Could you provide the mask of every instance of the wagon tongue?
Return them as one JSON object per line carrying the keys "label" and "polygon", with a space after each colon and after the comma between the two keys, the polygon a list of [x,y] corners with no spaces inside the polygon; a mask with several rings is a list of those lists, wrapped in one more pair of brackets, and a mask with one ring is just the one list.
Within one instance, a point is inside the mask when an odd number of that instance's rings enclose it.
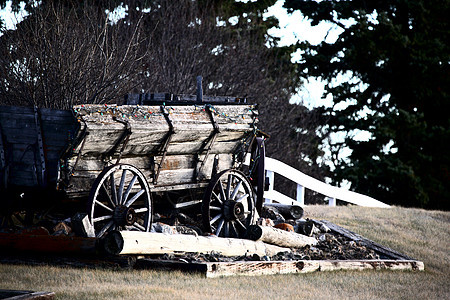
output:
{"label": "wagon tongue", "polygon": [[121,226],[129,226],[133,225],[136,221],[137,217],[135,212],[133,208],[124,206],[125,205],[120,205],[115,208],[113,216],[113,219],[116,225]]}

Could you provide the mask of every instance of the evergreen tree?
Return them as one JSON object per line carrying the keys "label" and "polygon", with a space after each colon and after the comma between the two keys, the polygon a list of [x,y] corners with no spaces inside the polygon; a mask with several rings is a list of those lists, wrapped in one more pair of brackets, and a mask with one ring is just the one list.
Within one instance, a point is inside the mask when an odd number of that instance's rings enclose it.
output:
{"label": "evergreen tree", "polygon": [[[367,194],[386,202],[398,205],[450,209],[450,120],[448,116],[450,109],[449,90],[450,86],[449,15],[450,2],[446,0],[414,0],[334,1],[288,0],[284,4],[290,11],[299,10],[316,25],[321,21],[331,22],[343,30],[335,44],[323,42],[316,46],[303,44],[305,52],[300,66],[307,75],[320,77],[329,82],[325,92],[333,95],[334,106],[324,112],[330,119],[327,129],[329,133],[346,133],[345,143],[334,143],[332,150],[337,151],[343,144],[353,150],[349,158],[336,158],[333,178],[336,183],[346,179],[351,182],[353,190]],[[358,130],[370,133],[369,140],[359,140],[353,136]],[[350,76],[352,80],[331,81],[340,75]]]}

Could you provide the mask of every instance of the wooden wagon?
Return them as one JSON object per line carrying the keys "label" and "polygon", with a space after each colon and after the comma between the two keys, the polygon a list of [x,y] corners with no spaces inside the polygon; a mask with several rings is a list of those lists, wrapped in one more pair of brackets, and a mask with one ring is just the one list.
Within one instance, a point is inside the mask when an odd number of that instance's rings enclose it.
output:
{"label": "wooden wagon", "polygon": [[261,209],[264,184],[264,139],[257,133],[257,108],[238,98],[204,98],[199,101],[193,97],[164,94],[129,95],[125,105],[77,105],[71,110],[7,106],[0,106],[0,166],[2,221],[3,227],[13,225],[15,217],[28,219],[29,223],[46,215],[61,219],[72,216],[76,212],[84,212],[87,216],[92,230],[98,238],[111,230],[131,230],[150,231],[154,210],[160,203],[168,204],[177,209],[186,209],[192,218],[200,216],[204,230],[220,236],[237,237],[242,235],[250,224],[254,223],[257,211]]}

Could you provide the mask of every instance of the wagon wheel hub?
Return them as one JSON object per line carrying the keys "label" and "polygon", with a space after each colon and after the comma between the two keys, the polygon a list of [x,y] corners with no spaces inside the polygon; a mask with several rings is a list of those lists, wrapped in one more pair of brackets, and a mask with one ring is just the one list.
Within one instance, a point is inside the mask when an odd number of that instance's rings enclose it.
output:
{"label": "wagon wheel hub", "polygon": [[224,214],[225,220],[229,221],[230,220],[237,220],[237,219],[241,220],[246,217],[244,216],[245,209],[242,203],[237,202],[233,200],[228,200],[226,201],[225,201],[223,209],[224,209]]}
{"label": "wagon wheel hub", "polygon": [[136,222],[137,218],[135,211],[133,208],[124,206],[125,205],[120,205],[115,208],[113,216],[114,223],[119,226],[130,226],[134,224]]}

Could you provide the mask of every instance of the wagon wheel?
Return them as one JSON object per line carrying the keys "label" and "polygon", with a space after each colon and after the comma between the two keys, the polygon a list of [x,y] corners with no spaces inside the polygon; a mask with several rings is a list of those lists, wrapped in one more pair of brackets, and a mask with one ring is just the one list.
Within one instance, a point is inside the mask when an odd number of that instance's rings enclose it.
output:
{"label": "wagon wheel", "polygon": [[252,225],[255,213],[253,190],[247,177],[240,171],[229,169],[218,174],[212,179],[207,188],[204,195],[202,205],[202,211],[203,223],[205,231],[214,233],[218,236],[227,237],[242,237],[245,233],[249,225]]}
{"label": "wagon wheel", "polygon": [[149,187],[144,175],[136,168],[130,165],[122,164],[118,164],[109,167],[101,172],[93,184],[89,197],[89,219],[95,230],[96,237],[101,237],[107,232],[113,230],[130,230],[149,231],[152,217],[152,201]]}
{"label": "wagon wheel", "polygon": [[250,163],[249,168],[249,177],[253,186],[256,187],[256,209],[260,214],[262,209],[264,197],[265,183],[265,144],[263,138],[257,137],[256,142],[253,142],[251,149]]}

